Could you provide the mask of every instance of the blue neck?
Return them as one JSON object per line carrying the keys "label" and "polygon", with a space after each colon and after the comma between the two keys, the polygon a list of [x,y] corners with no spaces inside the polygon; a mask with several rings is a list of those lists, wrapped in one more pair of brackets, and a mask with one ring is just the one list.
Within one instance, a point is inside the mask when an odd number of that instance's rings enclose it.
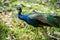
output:
{"label": "blue neck", "polygon": [[21,12],[19,10],[18,15],[18,16],[22,16]]}
{"label": "blue neck", "polygon": [[18,13],[18,18],[24,20],[25,20],[25,16],[21,14],[20,10]]}
{"label": "blue neck", "polygon": [[22,15],[21,12],[18,12],[18,18],[27,22],[29,22],[30,18],[29,19],[28,15]]}

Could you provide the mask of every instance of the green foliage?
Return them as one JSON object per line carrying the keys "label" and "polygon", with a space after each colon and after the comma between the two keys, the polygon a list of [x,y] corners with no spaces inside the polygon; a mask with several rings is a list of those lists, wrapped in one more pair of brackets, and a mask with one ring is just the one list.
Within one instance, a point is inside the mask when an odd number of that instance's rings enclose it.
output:
{"label": "green foliage", "polygon": [[52,4],[53,3],[57,2],[57,0],[51,0]]}
{"label": "green foliage", "polygon": [[9,27],[3,24],[0,24],[0,40],[6,40],[6,38],[8,35],[10,30]]}
{"label": "green foliage", "polygon": [[0,6],[3,6],[2,2],[0,2]]}

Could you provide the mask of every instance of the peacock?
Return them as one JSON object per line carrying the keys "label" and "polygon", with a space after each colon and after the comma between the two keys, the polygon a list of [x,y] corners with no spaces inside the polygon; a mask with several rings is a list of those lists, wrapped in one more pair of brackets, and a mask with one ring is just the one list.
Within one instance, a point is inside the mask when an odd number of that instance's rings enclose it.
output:
{"label": "peacock", "polygon": [[30,25],[34,26],[34,27],[47,26],[51,26],[60,27],[60,16],[58,16],[54,14],[50,15],[51,14],[43,13],[35,12],[27,15],[23,15],[21,14],[22,10],[22,8],[21,7],[17,7],[18,13],[18,18],[25,21],[26,22]]}
{"label": "peacock", "polygon": [[22,15],[22,9],[19,5],[19,7],[17,7],[18,13],[18,18],[22,20],[23,20],[30,25],[31,25],[36,28],[39,27],[47,26],[54,27],[60,27],[60,16],[58,16],[54,14],[50,14],[37,12],[34,12],[30,14],[24,15]]}

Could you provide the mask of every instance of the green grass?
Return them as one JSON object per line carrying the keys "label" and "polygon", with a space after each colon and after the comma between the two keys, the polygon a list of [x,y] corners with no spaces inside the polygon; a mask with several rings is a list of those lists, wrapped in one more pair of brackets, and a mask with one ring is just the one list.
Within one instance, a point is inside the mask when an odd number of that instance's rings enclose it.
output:
{"label": "green grass", "polygon": [[3,24],[0,24],[0,40],[6,40],[6,38],[10,32],[8,31],[10,31],[9,27]]}

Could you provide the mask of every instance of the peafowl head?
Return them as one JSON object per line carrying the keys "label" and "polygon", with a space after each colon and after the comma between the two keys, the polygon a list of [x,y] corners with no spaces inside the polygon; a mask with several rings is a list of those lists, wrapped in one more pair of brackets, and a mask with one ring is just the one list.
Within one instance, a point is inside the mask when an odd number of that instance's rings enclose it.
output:
{"label": "peafowl head", "polygon": [[19,6],[18,4],[17,9],[19,12],[22,12],[22,8],[20,4]]}

